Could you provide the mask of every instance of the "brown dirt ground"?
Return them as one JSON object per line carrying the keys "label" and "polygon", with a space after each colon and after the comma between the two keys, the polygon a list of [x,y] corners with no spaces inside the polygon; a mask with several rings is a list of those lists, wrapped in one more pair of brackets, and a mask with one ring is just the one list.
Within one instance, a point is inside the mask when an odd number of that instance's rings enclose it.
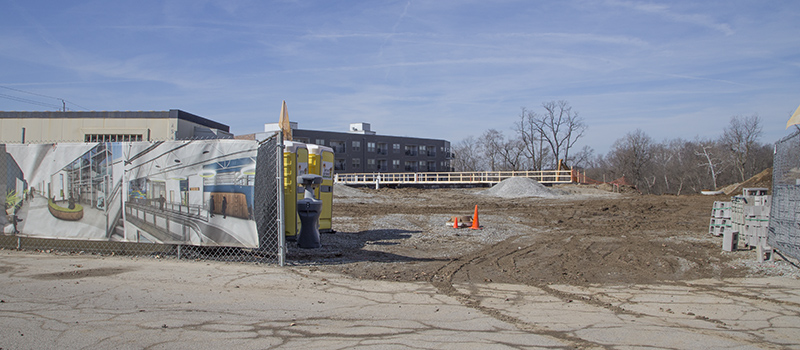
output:
{"label": "brown dirt ground", "polygon": [[[534,285],[608,283],[634,284],[707,278],[741,277],[746,272],[731,263],[741,255],[721,251],[721,238],[708,235],[709,218],[714,200],[729,200],[729,196],[657,196],[632,193],[611,193],[595,186],[568,185],[558,189],[564,194],[554,199],[529,198],[507,199],[485,196],[477,193],[483,189],[340,189],[334,204],[333,224],[338,233],[321,235],[323,249],[300,249],[290,241],[287,259],[292,264],[311,265],[322,270],[347,274],[357,278],[405,281],[430,281],[440,288],[449,289],[457,282],[502,282]],[[471,215],[477,204],[482,230],[456,229],[444,225],[451,216]]]}

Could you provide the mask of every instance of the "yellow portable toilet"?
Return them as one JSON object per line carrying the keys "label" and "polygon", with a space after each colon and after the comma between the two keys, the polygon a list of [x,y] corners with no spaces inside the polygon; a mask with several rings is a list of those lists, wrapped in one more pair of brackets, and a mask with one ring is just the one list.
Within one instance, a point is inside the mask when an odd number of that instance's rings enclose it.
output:
{"label": "yellow portable toilet", "polygon": [[299,227],[299,221],[297,211],[297,201],[303,197],[303,189],[298,190],[297,177],[308,173],[308,151],[304,143],[289,141],[284,141],[284,208],[285,236],[290,240],[296,240]]}
{"label": "yellow portable toilet", "polygon": [[[296,176],[300,176],[304,175],[309,174],[309,157],[308,144],[296,142],[293,142],[301,145],[296,148],[297,160],[297,171]],[[304,192],[305,190],[302,185],[298,183],[296,185],[297,199],[295,200],[300,200],[304,198]]]}
{"label": "yellow portable toilet", "polygon": [[326,232],[333,232],[332,227],[333,182],[334,152],[332,148],[319,145],[307,144],[308,151],[309,173],[322,176],[322,183],[315,191],[315,196],[323,202],[321,213],[319,219],[319,230],[321,233]]}

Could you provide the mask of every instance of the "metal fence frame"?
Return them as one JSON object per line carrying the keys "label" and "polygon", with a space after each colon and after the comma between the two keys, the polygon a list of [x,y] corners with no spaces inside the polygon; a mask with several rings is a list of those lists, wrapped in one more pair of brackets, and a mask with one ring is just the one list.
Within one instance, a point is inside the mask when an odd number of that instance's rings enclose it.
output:
{"label": "metal fence frame", "polygon": [[772,197],[767,242],[770,246],[787,255],[800,260],[800,129],[792,134],[778,141],[775,145],[773,168],[773,178]]}
{"label": "metal fence frame", "polygon": [[[249,262],[276,264],[281,266],[285,265],[286,247],[283,232],[283,162],[282,135],[276,134],[260,142],[258,146],[254,189],[253,218],[256,222],[259,241],[259,248],[248,248],[217,246],[199,246],[191,245],[67,239],[40,238],[26,235],[24,231],[16,234],[0,233],[0,247],[8,249],[33,250],[74,254],[124,255],[170,257],[180,259]],[[5,183],[8,170],[6,158],[11,156],[6,153],[6,143],[1,143],[0,148],[0,189],[4,196],[8,190]],[[11,222],[4,215],[0,220],[0,228]],[[200,141],[209,139],[193,139],[192,141]],[[12,221],[16,216],[11,216]]]}

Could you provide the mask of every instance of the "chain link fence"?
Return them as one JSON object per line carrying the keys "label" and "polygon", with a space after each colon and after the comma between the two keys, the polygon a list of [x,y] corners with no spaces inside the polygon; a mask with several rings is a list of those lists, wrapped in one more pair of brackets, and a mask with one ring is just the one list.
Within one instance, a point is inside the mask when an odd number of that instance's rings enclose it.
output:
{"label": "chain link fence", "polygon": [[255,177],[255,186],[254,205],[256,209],[256,222],[259,240],[259,245],[262,256],[281,266],[285,264],[286,249],[283,223],[283,207],[283,161],[282,134],[277,133],[273,136],[262,142],[258,150],[258,156],[256,166],[256,174],[264,174]]}
{"label": "chain link fence", "polygon": [[776,143],[773,167],[773,189],[767,243],[781,252],[796,259],[800,259],[800,129],[794,133],[784,138]]}
{"label": "chain link fence", "polygon": [[[0,215],[0,247],[7,249],[35,250],[68,254],[120,255],[170,257],[179,259],[254,262],[283,265],[285,260],[282,221],[282,154],[280,135],[276,133],[263,141],[190,140],[125,143],[107,143],[16,145],[0,143],[0,191],[5,197],[5,215]],[[35,164],[47,164],[46,152],[72,147],[91,149],[63,168],[47,171],[44,178],[31,175],[30,157],[46,159]],[[192,167],[193,176],[179,175],[172,169]],[[126,153],[126,147],[137,149],[112,162],[110,154]],[[57,234],[49,235],[43,222],[47,222]],[[159,176],[141,175],[141,169],[145,169]],[[201,153],[211,160],[199,162]],[[145,187],[150,189],[150,195],[141,195]],[[20,152],[20,146],[29,148],[28,153]],[[123,166],[125,176],[119,179]],[[80,174],[79,168],[89,169]]]}

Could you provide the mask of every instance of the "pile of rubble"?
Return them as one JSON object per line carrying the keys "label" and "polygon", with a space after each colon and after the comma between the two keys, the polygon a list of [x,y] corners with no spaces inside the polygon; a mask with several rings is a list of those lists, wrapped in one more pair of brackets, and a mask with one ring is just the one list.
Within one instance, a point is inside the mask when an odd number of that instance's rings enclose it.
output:
{"label": "pile of rubble", "polygon": [[480,192],[477,194],[505,198],[516,198],[537,197],[550,198],[557,197],[561,195],[558,190],[553,190],[549,189],[533,179],[521,177],[511,177],[500,182],[489,189]]}

